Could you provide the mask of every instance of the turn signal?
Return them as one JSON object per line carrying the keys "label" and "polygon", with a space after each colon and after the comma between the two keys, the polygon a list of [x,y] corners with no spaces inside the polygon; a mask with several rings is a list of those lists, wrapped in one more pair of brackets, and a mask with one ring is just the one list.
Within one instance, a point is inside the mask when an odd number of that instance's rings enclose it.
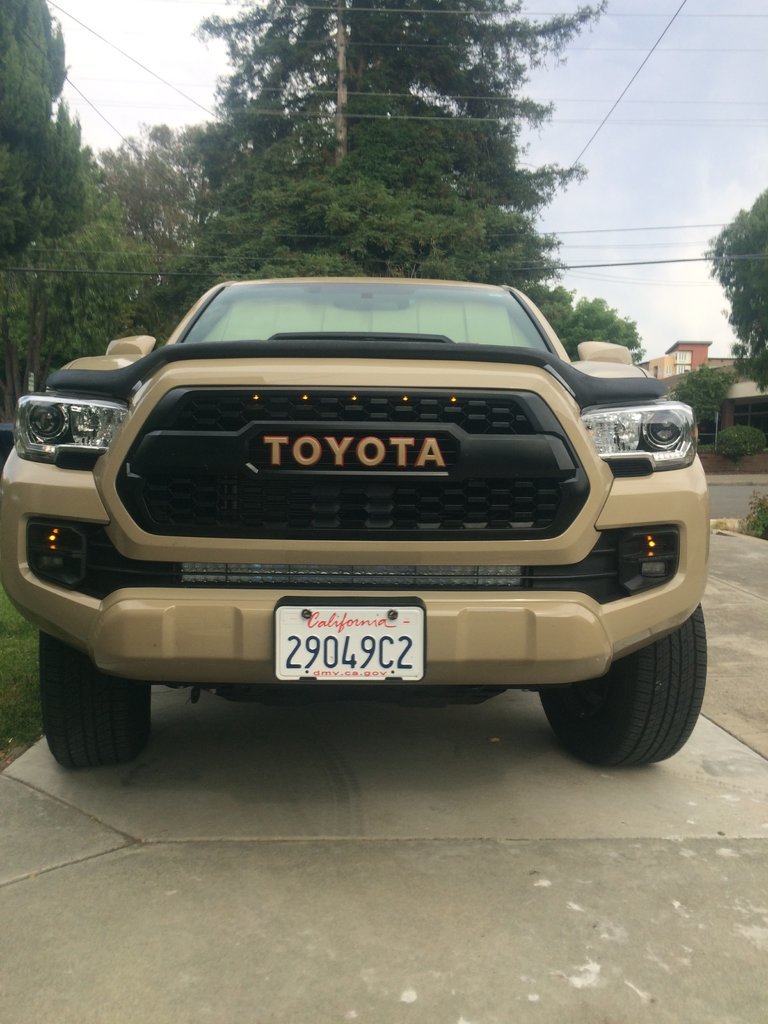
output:
{"label": "turn signal", "polygon": [[27,558],[30,569],[36,576],[72,588],[81,582],[85,574],[86,543],[84,534],[76,527],[69,524],[32,520],[27,526]]}
{"label": "turn signal", "polygon": [[677,571],[679,556],[679,534],[677,528],[669,526],[624,531],[619,544],[619,579],[623,586],[631,593],[661,584],[672,578]]}

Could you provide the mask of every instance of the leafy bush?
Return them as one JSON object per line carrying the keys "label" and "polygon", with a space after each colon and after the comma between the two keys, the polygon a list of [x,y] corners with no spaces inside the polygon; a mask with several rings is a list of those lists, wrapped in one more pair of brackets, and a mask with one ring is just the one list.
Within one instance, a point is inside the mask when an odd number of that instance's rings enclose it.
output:
{"label": "leafy bush", "polygon": [[756,427],[738,425],[727,428],[720,433],[717,442],[717,453],[735,462],[744,457],[762,452],[766,446],[766,435]]}
{"label": "leafy bush", "polygon": [[753,491],[749,506],[749,512],[741,524],[743,532],[753,536],[768,540],[768,494],[761,494]]}

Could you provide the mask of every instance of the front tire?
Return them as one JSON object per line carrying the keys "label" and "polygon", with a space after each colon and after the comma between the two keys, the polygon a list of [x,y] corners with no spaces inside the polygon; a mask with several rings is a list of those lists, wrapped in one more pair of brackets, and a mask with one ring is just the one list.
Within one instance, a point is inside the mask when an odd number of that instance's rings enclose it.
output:
{"label": "front tire", "polygon": [[42,632],[39,639],[40,688],[44,731],[49,748],[58,763],[67,768],[93,767],[123,763],[136,757],[144,747],[150,733],[150,684],[113,677],[99,671],[86,655]]}
{"label": "front tire", "polygon": [[705,690],[707,657],[706,636],[703,613],[700,607],[676,631],[627,657],[615,662],[605,677],[563,688],[541,690],[540,697],[545,713],[558,740],[568,751],[589,763],[606,766],[649,764],[666,759],[678,751],[688,739],[699,715]]}

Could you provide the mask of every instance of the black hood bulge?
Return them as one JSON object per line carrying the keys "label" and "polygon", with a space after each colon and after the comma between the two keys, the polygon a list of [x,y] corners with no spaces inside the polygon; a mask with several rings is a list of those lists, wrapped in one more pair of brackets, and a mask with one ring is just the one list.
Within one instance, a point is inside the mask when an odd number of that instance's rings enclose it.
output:
{"label": "black hood bulge", "polygon": [[300,359],[369,357],[373,359],[414,360],[435,359],[443,362],[494,363],[536,366],[551,374],[573,397],[581,409],[593,406],[648,402],[661,397],[666,393],[666,384],[653,378],[597,378],[589,376],[552,354],[491,345],[463,344],[439,344],[427,341],[394,341],[383,344],[377,339],[319,339],[313,340],[286,340],[197,343],[193,345],[175,344],[158,349],[124,368],[107,371],[64,369],[51,374],[46,384],[49,391],[127,401],[136,386],[150,377],[162,366],[183,360],[285,358]]}

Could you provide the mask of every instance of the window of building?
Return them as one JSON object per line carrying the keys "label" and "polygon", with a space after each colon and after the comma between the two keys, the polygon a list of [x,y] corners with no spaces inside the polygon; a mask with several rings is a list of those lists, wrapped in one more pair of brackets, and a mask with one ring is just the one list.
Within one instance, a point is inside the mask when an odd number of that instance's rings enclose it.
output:
{"label": "window of building", "polygon": [[759,400],[736,401],[734,408],[734,424],[751,426],[756,427],[768,435],[768,399],[757,399]]}

